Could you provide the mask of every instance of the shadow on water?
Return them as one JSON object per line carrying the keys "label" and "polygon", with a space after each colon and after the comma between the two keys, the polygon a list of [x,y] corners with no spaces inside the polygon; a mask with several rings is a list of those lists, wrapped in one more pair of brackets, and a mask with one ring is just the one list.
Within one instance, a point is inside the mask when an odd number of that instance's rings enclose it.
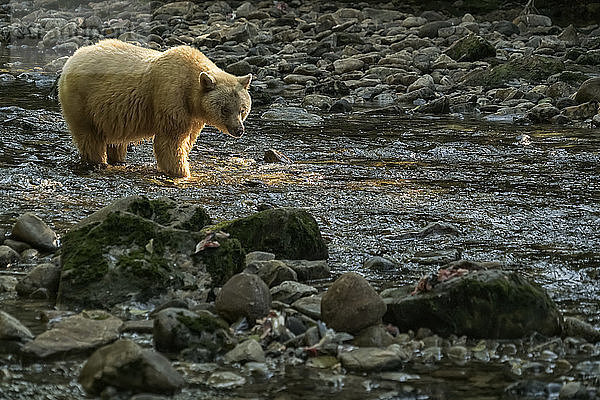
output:
{"label": "shadow on water", "polygon": [[[578,315],[598,326],[600,322],[598,271],[600,257],[600,135],[594,130],[489,124],[478,121],[462,121],[364,113],[326,116],[321,127],[306,128],[260,120],[260,110],[253,111],[245,136],[237,141],[209,129],[201,135],[190,156],[193,177],[186,180],[171,179],[157,172],[150,142],[140,143],[128,154],[127,165],[98,170],[83,170],[56,103],[48,99],[36,82],[42,80],[34,72],[30,82],[26,76],[11,85],[0,84],[0,229],[8,230],[18,215],[32,210],[61,234],[85,216],[119,198],[130,195],[166,196],[203,205],[217,221],[254,213],[259,204],[305,207],[317,218],[330,247],[330,264],[335,275],[350,270],[361,272],[380,287],[410,283],[438,267],[427,262],[423,254],[447,251],[460,254],[467,259],[500,261],[545,286],[566,314]],[[343,393],[343,399],[375,398],[385,391],[397,391],[397,398],[447,398],[438,393],[452,393],[453,398],[499,394],[509,382],[499,370],[487,371],[485,365],[452,368],[450,373],[443,363],[409,372],[421,375],[417,384],[407,377],[378,380],[371,389],[365,388],[365,377],[343,376],[315,370],[291,370],[284,375],[287,392],[297,391],[299,398],[319,398],[329,393]],[[398,271],[383,273],[363,269],[362,264],[371,255],[386,255],[402,262]],[[455,236],[441,235],[416,238],[410,234],[437,220],[455,225],[461,233]],[[81,364],[64,362],[52,375],[58,382],[70,382]],[[247,391],[276,393],[283,381],[257,378]],[[294,161],[290,164],[272,164],[262,161],[265,149],[276,148]],[[54,389],[53,382],[31,378],[39,388]],[[32,315],[23,315],[29,326],[42,326]],[[25,383],[14,385],[14,390],[34,390]],[[30,365],[21,373],[34,377]],[[365,397],[365,390],[373,390],[373,397]],[[181,395],[198,398],[196,392]]]}

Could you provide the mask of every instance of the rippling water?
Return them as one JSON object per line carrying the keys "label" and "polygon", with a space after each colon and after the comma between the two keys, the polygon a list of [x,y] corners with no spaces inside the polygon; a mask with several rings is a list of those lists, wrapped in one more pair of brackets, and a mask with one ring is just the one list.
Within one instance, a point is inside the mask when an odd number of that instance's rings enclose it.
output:
{"label": "rippling water", "polygon": [[[565,313],[581,317],[595,325],[600,325],[600,286],[598,282],[600,259],[600,135],[597,130],[544,126],[517,126],[470,121],[419,118],[366,111],[347,115],[328,115],[318,128],[297,127],[285,123],[261,121],[261,109],[251,113],[245,136],[237,141],[209,129],[201,135],[190,156],[192,179],[173,180],[157,173],[150,143],[136,145],[124,166],[89,171],[80,167],[77,153],[55,103],[45,97],[51,86],[50,80],[33,74],[29,82],[0,86],[0,229],[9,230],[16,217],[27,211],[34,211],[60,233],[94,211],[116,199],[133,194],[164,196],[202,204],[217,221],[252,214],[259,204],[305,207],[316,217],[329,244],[331,268],[335,274],[351,270],[360,272],[380,287],[414,282],[423,274],[438,268],[418,260],[428,252],[457,251],[466,259],[499,261],[543,284]],[[458,392],[474,385],[472,379],[497,379],[500,370],[466,379],[471,370],[458,369],[461,378],[427,375],[420,380],[420,388],[436,382],[442,392]],[[401,269],[384,274],[363,269],[362,262],[372,255],[386,255],[401,261]],[[451,223],[460,230],[459,236],[435,235],[417,239],[411,234],[436,221]],[[309,396],[311,384],[320,385],[324,379],[307,378],[305,370],[297,380],[286,375],[287,386],[306,385],[296,392]],[[274,147],[293,160],[293,164],[270,164],[262,161],[264,150]],[[318,389],[317,394],[345,392],[345,399],[366,398],[341,389],[332,377],[331,387]],[[502,389],[493,385],[482,394],[493,394]],[[407,393],[403,398],[418,398],[417,394]]]}

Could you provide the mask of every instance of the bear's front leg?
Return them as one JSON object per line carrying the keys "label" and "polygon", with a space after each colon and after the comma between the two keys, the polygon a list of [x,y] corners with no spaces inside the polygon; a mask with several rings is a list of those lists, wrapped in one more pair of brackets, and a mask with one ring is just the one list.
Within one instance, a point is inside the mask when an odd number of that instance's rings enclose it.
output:
{"label": "bear's front leg", "polygon": [[189,134],[172,135],[163,132],[155,134],[154,141],[153,146],[158,169],[173,177],[181,177],[185,178],[190,176],[190,172],[188,160],[188,156],[191,149],[190,136]]}
{"label": "bear's front leg", "polygon": [[124,164],[126,160],[127,150],[127,144],[108,144],[107,147],[107,159],[108,163],[112,165],[119,164]]}

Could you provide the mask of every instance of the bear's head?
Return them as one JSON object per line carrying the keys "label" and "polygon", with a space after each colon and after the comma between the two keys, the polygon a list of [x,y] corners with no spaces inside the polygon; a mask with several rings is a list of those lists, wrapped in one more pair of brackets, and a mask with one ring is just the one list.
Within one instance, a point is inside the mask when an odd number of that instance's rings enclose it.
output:
{"label": "bear's head", "polygon": [[251,99],[248,91],[252,77],[250,74],[245,76],[239,77],[220,71],[221,73],[201,72],[199,78],[202,92],[201,101],[203,112],[203,116],[206,123],[215,127],[221,131],[237,138],[241,137],[244,133],[244,122],[250,112],[251,104]]}

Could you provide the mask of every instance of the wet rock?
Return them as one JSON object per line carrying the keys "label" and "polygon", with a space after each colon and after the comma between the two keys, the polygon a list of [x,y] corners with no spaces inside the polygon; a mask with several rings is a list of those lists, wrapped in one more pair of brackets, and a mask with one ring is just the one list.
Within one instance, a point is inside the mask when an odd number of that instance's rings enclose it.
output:
{"label": "wet rock", "polygon": [[227,66],[226,71],[227,72],[234,75],[239,76],[244,76],[252,72],[252,67],[247,61],[243,60],[239,61],[231,64]]}
{"label": "wet rock", "polygon": [[591,399],[597,396],[593,394],[588,392],[587,388],[580,382],[567,382],[561,387],[558,398],[561,400],[584,400]]}
{"label": "wet rock", "polygon": [[419,78],[411,84],[409,85],[407,89],[407,93],[413,92],[418,90],[420,89],[427,88],[433,90],[435,87],[434,79],[429,74],[425,74],[425,75]]}
{"label": "wet rock", "polygon": [[270,149],[266,150],[263,157],[263,161],[267,162],[268,163],[281,163],[290,164],[292,161],[285,155],[279,151],[274,149]]}
{"label": "wet rock", "polygon": [[474,71],[466,75],[462,84],[473,86],[497,87],[512,80],[521,79],[531,83],[536,83],[543,82],[550,76],[564,70],[564,65],[561,60],[553,57],[549,57],[533,55],[512,60],[504,64],[498,65],[490,69],[482,71]]}
{"label": "wet rock", "polygon": [[592,101],[580,104],[576,106],[567,107],[562,110],[561,114],[568,118],[572,120],[581,120],[594,117],[598,112],[598,101]]}
{"label": "wet rock", "polygon": [[552,19],[544,15],[534,14],[529,14],[521,15],[514,19],[513,23],[518,26],[522,23],[526,29],[538,27],[552,27]]}
{"label": "wet rock", "polygon": [[20,255],[15,250],[10,247],[1,244],[0,249],[0,268],[6,268],[8,265],[18,263],[20,259]]}
{"label": "wet rock", "polygon": [[353,346],[364,347],[386,347],[391,345],[394,341],[393,335],[389,334],[383,325],[373,325],[362,330],[356,334],[352,342]]}
{"label": "wet rock", "polygon": [[449,99],[446,95],[441,97],[430,101],[425,104],[419,106],[414,110],[417,112],[429,114],[444,114],[450,112]]}
{"label": "wet rock", "polygon": [[247,217],[219,224],[218,228],[230,234],[232,238],[238,239],[247,251],[267,251],[275,254],[277,258],[281,258],[315,260],[326,259],[328,255],[327,248],[323,240],[316,219],[305,210],[296,208],[278,208],[261,211]]}
{"label": "wet rock", "polygon": [[265,354],[260,344],[254,339],[249,339],[239,344],[232,350],[225,354],[224,358],[225,362],[231,363],[248,362],[265,362],[266,359]]}
{"label": "wet rock", "polygon": [[298,282],[290,281],[286,281],[277,286],[274,287],[270,290],[273,301],[280,301],[284,303],[290,304],[302,297],[306,297],[318,293],[317,289],[311,286],[303,284]]}
{"label": "wet rock", "polygon": [[230,323],[244,317],[252,324],[257,319],[263,317],[268,314],[271,306],[271,295],[268,287],[261,278],[256,275],[250,274],[242,273],[233,276],[222,288],[217,297],[215,304],[217,312]]}
{"label": "wet rock", "polygon": [[58,247],[58,238],[56,234],[47,224],[34,214],[28,212],[19,217],[13,227],[11,234],[12,238],[29,244],[33,247],[46,251],[56,251]]}
{"label": "wet rock", "polygon": [[98,396],[108,386],[138,393],[143,392],[172,394],[180,390],[185,384],[183,377],[172,367],[168,359],[153,350],[143,349],[133,341],[126,339],[121,339],[110,345],[101,348],[94,352],[86,362],[82,369],[78,380],[87,393]]}
{"label": "wet rock", "polygon": [[526,113],[527,117],[533,122],[539,123],[542,122],[549,122],[554,116],[559,114],[560,110],[549,103],[543,103],[535,106]]}
{"label": "wet rock", "polygon": [[300,335],[306,332],[307,328],[303,321],[301,319],[294,316],[289,316],[291,317],[286,318],[285,325],[285,327],[291,331],[294,335]]}
{"label": "wet rock", "polygon": [[452,44],[445,52],[448,56],[457,61],[476,61],[484,59],[488,57],[496,57],[496,49],[490,42],[478,35],[469,35]]}
{"label": "wet rock", "polygon": [[319,109],[320,110],[325,111],[329,110],[332,105],[334,101],[331,97],[323,95],[317,94],[310,94],[305,96],[302,102],[303,107]]}
{"label": "wet rock", "polygon": [[270,261],[275,259],[275,254],[266,252],[258,251],[254,251],[246,254],[245,261],[246,265],[249,265],[257,261],[259,262],[264,261]]}
{"label": "wet rock", "polygon": [[281,260],[296,273],[298,281],[303,282],[329,278],[331,275],[329,266],[326,260]]}
{"label": "wet rock", "polygon": [[600,342],[600,331],[584,321],[577,318],[571,317],[565,317],[562,324],[562,335],[569,337],[575,337],[582,338],[591,343]]}
{"label": "wet rock", "polygon": [[317,320],[321,319],[321,307],[322,295],[313,295],[311,296],[303,297],[299,299],[292,303],[292,307],[301,313],[313,319]]}
{"label": "wet rock", "polygon": [[382,317],[386,310],[385,304],[381,298],[363,277],[355,273],[345,273],[332,284],[322,298],[321,307],[322,317],[327,326],[337,331],[355,333],[369,326],[380,323]]}
{"label": "wet rock", "polygon": [[378,256],[373,256],[366,260],[363,264],[363,268],[381,272],[388,272],[395,271],[399,266],[398,262],[389,258]]}
{"label": "wet rock", "polygon": [[420,238],[424,238],[431,235],[460,235],[460,230],[456,227],[450,223],[438,222],[434,222],[427,224],[421,231],[417,232],[415,236]]}
{"label": "wet rock", "polygon": [[330,114],[331,113],[344,113],[352,111],[352,105],[345,99],[340,99],[342,100],[335,101],[331,106],[329,109]]}
{"label": "wet rock", "polygon": [[502,20],[504,21],[499,21],[493,24],[491,28],[492,31],[501,33],[501,34],[506,36],[509,37],[514,34],[518,34],[521,32],[520,31],[519,27],[512,22],[510,21]]}
{"label": "wet rock", "polygon": [[337,74],[341,74],[352,71],[361,70],[365,65],[363,61],[359,59],[355,58],[345,58],[334,61],[333,65],[334,69]]}
{"label": "wet rock", "polygon": [[582,83],[577,91],[574,96],[575,101],[580,104],[592,101],[600,102],[600,78],[597,77],[589,79]]}
{"label": "wet rock", "polygon": [[18,282],[17,278],[10,276],[4,276],[0,275],[0,293],[12,292],[16,290],[15,288]]}
{"label": "wet rock", "polygon": [[57,294],[60,277],[61,267],[52,263],[48,263],[44,264],[40,264],[30,271],[26,276],[22,278],[16,286],[16,290],[19,295],[23,297],[39,298],[46,299],[54,298]]}
{"label": "wet rock", "polygon": [[166,4],[161,6],[154,11],[154,16],[162,14],[172,16],[186,16],[193,13],[197,11],[197,6],[193,2],[189,1],[180,1]]}
{"label": "wet rock", "polygon": [[442,335],[454,334],[485,338],[517,338],[526,336],[535,331],[548,336],[557,335],[560,331],[560,315],[554,303],[544,290],[524,279],[516,273],[497,270],[486,270],[482,271],[472,271],[462,276],[444,281],[434,286],[432,290],[411,295],[409,290],[392,292],[384,299],[388,310],[383,320],[397,326],[401,331],[423,327],[427,327]]}
{"label": "wet rock", "polygon": [[289,267],[283,262],[279,260],[272,260],[270,261],[265,261],[255,262],[247,267],[256,268],[258,276],[271,288],[280,284],[286,281],[297,281],[297,275],[295,271]]}
{"label": "wet rock", "polygon": [[28,328],[24,326],[21,322],[9,314],[3,311],[0,311],[0,341],[14,340],[21,341],[26,341],[34,338],[34,336]]}
{"label": "wet rock", "polygon": [[217,246],[198,250],[197,245],[206,239],[207,233],[197,232],[208,222],[206,212],[198,206],[183,203],[179,204],[169,199],[150,200],[144,197],[134,196],[119,200],[86,218],[64,236],[62,248],[62,271],[57,304],[79,307],[108,307],[131,299],[146,301],[172,289],[176,290],[185,286],[201,286],[210,281],[215,285],[226,281],[231,275],[242,270],[245,253],[237,239],[220,238]]}
{"label": "wet rock", "polygon": [[13,249],[18,253],[21,253],[26,250],[31,248],[32,247],[28,244],[24,242],[16,240],[9,239],[5,239],[7,240],[4,240],[4,245],[9,247]]}
{"label": "wet rock", "polygon": [[345,352],[340,353],[338,357],[344,368],[353,371],[367,372],[393,370],[399,368],[403,362],[403,354],[398,349],[397,345],[392,345],[384,349],[373,347],[364,347]]}
{"label": "wet rock", "polygon": [[230,389],[236,387],[242,386],[246,383],[246,379],[238,374],[228,371],[219,371],[211,374],[206,380],[206,384],[213,388],[218,389]]}
{"label": "wet rock", "polygon": [[449,27],[452,25],[449,21],[433,21],[425,24],[421,26],[418,32],[419,37],[437,38],[438,32],[440,28],[444,28]]}
{"label": "wet rock", "polygon": [[207,311],[200,311],[196,313],[186,309],[178,308],[167,308],[155,314],[153,329],[154,342],[156,349],[162,352],[178,352],[187,348],[195,348],[195,355],[199,357],[200,352],[206,358],[198,361],[212,361],[215,355],[225,349],[230,349],[232,341],[228,334],[229,326],[224,320]]}
{"label": "wet rock", "polygon": [[119,336],[119,330],[123,322],[119,319],[103,311],[85,311],[83,313],[63,319],[56,323],[51,329],[40,334],[23,348],[25,354],[38,358],[65,357],[63,356],[90,352],[99,347],[115,341]]}
{"label": "wet rock", "polygon": [[323,118],[318,115],[310,113],[302,108],[298,107],[273,107],[262,114],[261,119],[268,121],[273,121],[287,123],[293,125],[310,127],[314,126],[318,126],[322,124]]}

